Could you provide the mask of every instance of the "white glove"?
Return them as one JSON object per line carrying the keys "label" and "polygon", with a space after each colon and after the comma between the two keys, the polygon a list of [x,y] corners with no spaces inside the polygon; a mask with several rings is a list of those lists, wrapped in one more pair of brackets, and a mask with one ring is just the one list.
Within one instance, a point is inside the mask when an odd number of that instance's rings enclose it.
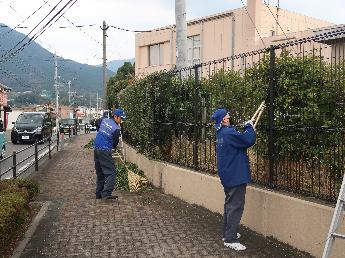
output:
{"label": "white glove", "polygon": [[249,121],[245,122],[245,125],[249,125],[250,124],[253,128],[253,121],[251,120],[247,120]]}

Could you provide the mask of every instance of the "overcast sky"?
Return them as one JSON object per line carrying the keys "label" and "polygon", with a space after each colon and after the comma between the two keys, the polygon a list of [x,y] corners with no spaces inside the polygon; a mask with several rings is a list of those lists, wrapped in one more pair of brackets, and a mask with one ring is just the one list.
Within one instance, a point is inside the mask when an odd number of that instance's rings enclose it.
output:
{"label": "overcast sky", "polygon": [[[102,64],[102,32],[101,27],[103,20],[110,25],[132,30],[145,30],[168,25],[175,23],[175,17],[174,0],[78,0],[64,15],[60,20],[42,34],[36,41],[48,50],[66,58],[72,59],[82,63],[95,64]],[[60,0],[0,0],[0,22],[12,27],[20,24],[29,28],[17,30],[27,35]],[[292,11],[339,24],[345,24],[345,0],[280,0],[280,7]],[[134,58],[134,33],[121,31],[111,28],[108,31],[107,46],[108,60]],[[186,0],[188,20],[233,9],[242,7],[241,0]],[[21,23],[24,20],[42,5],[45,5],[27,20]],[[72,23],[76,25],[96,25],[94,26],[86,26],[79,29],[75,28]],[[265,0],[275,6],[279,0]],[[62,0],[59,9],[69,0]],[[70,27],[62,30],[60,26]],[[242,0],[245,5],[246,0]]]}

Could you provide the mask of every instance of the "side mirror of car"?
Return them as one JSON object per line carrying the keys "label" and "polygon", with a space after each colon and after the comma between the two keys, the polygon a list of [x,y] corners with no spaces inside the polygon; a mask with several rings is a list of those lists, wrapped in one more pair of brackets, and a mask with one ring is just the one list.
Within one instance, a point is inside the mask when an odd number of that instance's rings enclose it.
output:
{"label": "side mirror of car", "polygon": [[12,122],[13,126],[15,123],[16,122]]}

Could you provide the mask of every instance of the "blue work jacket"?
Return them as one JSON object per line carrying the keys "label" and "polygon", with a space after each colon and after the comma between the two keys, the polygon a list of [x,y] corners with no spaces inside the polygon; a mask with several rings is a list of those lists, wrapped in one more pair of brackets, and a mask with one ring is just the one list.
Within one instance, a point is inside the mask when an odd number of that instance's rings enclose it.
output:
{"label": "blue work jacket", "polygon": [[111,118],[103,118],[102,120],[94,142],[94,148],[97,149],[101,150],[110,151],[113,149],[115,149],[117,145],[119,140],[120,130],[121,129],[119,125]]}
{"label": "blue work jacket", "polygon": [[249,165],[249,159],[247,153],[247,148],[248,148],[255,144],[256,138],[256,134],[251,124],[247,124],[244,129],[244,132],[240,132],[236,130],[233,126],[223,126],[216,134],[216,146],[217,164],[218,174],[220,178],[222,185],[226,189],[243,184],[251,182],[251,177]]}

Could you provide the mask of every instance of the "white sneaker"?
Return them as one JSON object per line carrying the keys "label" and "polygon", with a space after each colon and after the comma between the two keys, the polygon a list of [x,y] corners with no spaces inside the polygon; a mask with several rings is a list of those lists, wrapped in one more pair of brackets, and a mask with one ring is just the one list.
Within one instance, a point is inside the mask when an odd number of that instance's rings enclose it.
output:
{"label": "white sneaker", "polygon": [[[237,238],[235,239],[240,239],[241,238],[241,234],[239,233],[237,233]],[[222,241],[225,241],[225,238],[223,236]]]}
{"label": "white sneaker", "polygon": [[224,242],[224,246],[228,247],[235,250],[236,251],[242,251],[246,250],[246,246],[243,245],[239,243],[228,243]]}

